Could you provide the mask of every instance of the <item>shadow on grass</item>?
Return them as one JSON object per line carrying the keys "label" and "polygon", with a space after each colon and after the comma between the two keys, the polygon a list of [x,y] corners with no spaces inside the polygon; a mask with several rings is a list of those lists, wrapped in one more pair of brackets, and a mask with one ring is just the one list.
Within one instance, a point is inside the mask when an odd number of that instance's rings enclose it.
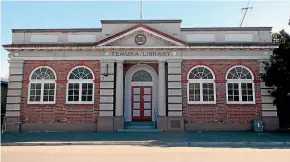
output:
{"label": "shadow on grass", "polygon": [[111,133],[89,132],[39,132],[33,133],[2,133],[1,140],[2,145],[9,143],[20,145],[27,142],[25,145],[37,146],[42,145],[47,145],[46,143],[50,143],[49,145],[120,145],[141,146],[154,147],[198,147],[221,148],[247,148],[270,149],[289,149],[290,145],[284,142],[290,142],[290,133],[288,132],[265,133],[245,132],[187,132],[177,133],[161,132],[157,133],[141,132],[136,133],[118,132]]}

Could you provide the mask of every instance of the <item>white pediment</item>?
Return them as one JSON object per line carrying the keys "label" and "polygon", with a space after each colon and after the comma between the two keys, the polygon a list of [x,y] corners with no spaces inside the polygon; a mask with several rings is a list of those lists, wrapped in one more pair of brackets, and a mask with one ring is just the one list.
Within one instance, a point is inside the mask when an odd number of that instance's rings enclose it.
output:
{"label": "white pediment", "polygon": [[[147,47],[152,46],[187,46],[187,43],[180,40],[169,35],[156,30],[141,24],[140,24],[131,28],[119,33],[112,36],[104,39],[97,43],[97,46],[143,46]],[[145,44],[144,41],[144,37],[145,39]]]}
{"label": "white pediment", "polygon": [[[115,41],[116,42],[112,42],[108,44],[106,45],[108,46],[141,46],[147,47],[168,46],[176,46],[175,44],[160,38],[145,32],[137,32],[135,33],[130,34],[132,35],[127,36]],[[141,44],[139,45],[138,42],[136,44],[136,40],[140,34],[141,34],[146,37],[142,38],[143,40],[139,43],[143,43],[141,42],[144,41],[144,44]]]}

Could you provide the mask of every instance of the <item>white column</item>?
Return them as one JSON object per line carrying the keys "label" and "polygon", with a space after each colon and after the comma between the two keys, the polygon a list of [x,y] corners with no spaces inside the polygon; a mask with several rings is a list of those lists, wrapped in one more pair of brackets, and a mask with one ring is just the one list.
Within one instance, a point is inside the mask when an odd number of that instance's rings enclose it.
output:
{"label": "white column", "polygon": [[159,65],[158,74],[159,75],[158,90],[158,116],[166,116],[166,103],[165,96],[166,98],[165,93],[165,60],[160,60],[158,61]]}
{"label": "white column", "polygon": [[115,103],[116,109],[116,116],[123,116],[123,95],[124,97],[123,90],[123,64],[124,60],[117,60],[117,64],[116,81],[116,105]]}

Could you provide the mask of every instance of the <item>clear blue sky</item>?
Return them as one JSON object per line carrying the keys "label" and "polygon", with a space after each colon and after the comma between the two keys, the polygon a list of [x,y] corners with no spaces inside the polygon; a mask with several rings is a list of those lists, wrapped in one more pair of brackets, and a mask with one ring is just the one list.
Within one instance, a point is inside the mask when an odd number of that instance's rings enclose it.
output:
{"label": "clear blue sky", "polygon": [[[101,27],[100,20],[111,19],[139,19],[140,7],[140,2],[136,1],[120,2],[122,1],[112,2],[91,1],[87,2],[60,2],[56,1],[46,2],[36,1],[26,2],[16,1],[12,2],[6,1],[1,1],[1,44],[7,44],[11,43],[11,29],[24,28],[96,28]],[[214,1],[210,2],[188,1],[183,2],[177,1],[170,1],[166,2],[162,1],[157,2],[151,1],[143,1],[143,19],[182,19],[182,27],[211,27],[234,26],[238,26],[241,18],[241,7],[245,7],[249,1],[242,1],[238,2],[232,1]],[[290,17],[290,2],[284,1],[276,2],[272,1],[250,1],[250,6],[254,7],[245,20],[243,26],[269,26],[273,27],[273,31],[277,31],[284,29],[289,32],[288,20]],[[1,76],[7,77],[8,71],[8,54],[1,45]]]}

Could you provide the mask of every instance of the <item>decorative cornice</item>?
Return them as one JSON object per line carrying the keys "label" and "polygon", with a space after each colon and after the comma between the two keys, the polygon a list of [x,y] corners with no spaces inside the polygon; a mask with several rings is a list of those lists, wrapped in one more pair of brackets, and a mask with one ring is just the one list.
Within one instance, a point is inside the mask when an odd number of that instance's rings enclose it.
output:
{"label": "decorative cornice", "polygon": [[254,49],[261,50],[272,50],[279,47],[277,46],[279,45],[227,45],[223,46],[219,45],[207,45],[189,46],[185,47],[179,46],[173,46],[153,47],[148,47],[128,46],[104,46],[100,47],[96,46],[82,46],[78,45],[74,46],[63,44],[53,44],[49,45],[45,44],[42,45],[38,44],[13,44],[9,45],[3,45],[3,46],[7,51],[20,50],[89,50],[87,51],[94,50],[100,51],[105,50],[137,50],[144,49],[149,50],[147,49],[158,50],[170,49],[173,50],[173,49],[180,50],[184,49],[197,50],[212,50],[214,49],[219,50],[217,49],[226,50],[256,50]]}

